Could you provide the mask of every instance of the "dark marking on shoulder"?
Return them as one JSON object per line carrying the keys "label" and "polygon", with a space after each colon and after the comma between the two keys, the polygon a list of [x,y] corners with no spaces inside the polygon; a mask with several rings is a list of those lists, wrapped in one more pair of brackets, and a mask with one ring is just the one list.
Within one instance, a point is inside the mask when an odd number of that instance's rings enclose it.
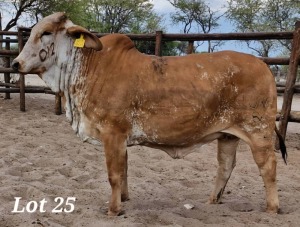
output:
{"label": "dark marking on shoulder", "polygon": [[152,64],[154,68],[155,72],[159,73],[160,74],[164,74],[166,70],[165,67],[167,64],[167,62],[165,58],[163,57],[159,57],[157,58],[153,58],[152,60]]}
{"label": "dark marking on shoulder", "polygon": [[253,102],[249,104],[250,108],[254,109],[261,108],[265,109],[271,106],[271,100],[270,102],[269,98],[262,98],[260,99],[254,99],[254,101]]}

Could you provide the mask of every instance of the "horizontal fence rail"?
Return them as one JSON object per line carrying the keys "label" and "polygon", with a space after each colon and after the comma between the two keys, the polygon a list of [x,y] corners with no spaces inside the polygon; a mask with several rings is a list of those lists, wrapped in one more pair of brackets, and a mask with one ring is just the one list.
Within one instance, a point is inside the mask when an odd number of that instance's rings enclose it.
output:
{"label": "horizontal fence rail", "polygon": [[[300,123],[300,111],[290,111],[289,118],[288,116],[288,121],[291,122]],[[282,111],[278,111],[278,112],[276,116],[276,120],[278,121],[280,120],[281,112]]]}
{"label": "horizontal fence rail", "polygon": [[17,36],[18,34],[18,32],[10,31],[1,31],[0,29],[0,35],[14,36]]}
{"label": "horizontal fence rail", "polygon": [[8,68],[0,67],[0,73],[19,73],[17,72],[13,69],[12,68]]}
{"label": "horizontal fence rail", "polygon": [[[42,93],[51,94],[55,94],[50,88],[44,87],[46,88],[40,87],[25,87],[25,93]],[[0,93],[8,92],[11,93],[20,93],[20,88],[0,88]]]}
{"label": "horizontal fence rail", "polygon": [[[225,41],[235,40],[284,40],[293,38],[293,32],[257,32],[255,33],[220,33],[198,34],[162,34],[162,41],[198,41],[219,40],[227,40]],[[126,35],[133,40],[148,41],[156,41],[156,34],[132,34],[128,33],[124,35]],[[110,33],[93,33],[98,37],[102,37]]]}
{"label": "horizontal fence rail", "polygon": [[1,55],[12,56],[17,56],[19,53],[19,51],[15,50],[0,50],[0,57]]}

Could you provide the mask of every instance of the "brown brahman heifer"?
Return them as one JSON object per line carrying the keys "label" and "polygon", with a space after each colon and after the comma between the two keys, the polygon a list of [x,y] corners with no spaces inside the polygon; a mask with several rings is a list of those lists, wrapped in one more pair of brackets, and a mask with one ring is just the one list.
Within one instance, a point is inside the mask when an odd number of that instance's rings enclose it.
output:
{"label": "brown brahman heifer", "polygon": [[[240,139],[246,142],[250,147],[263,179],[265,187],[268,212],[278,213],[279,204],[276,181],[276,161],[272,136],[276,128],[275,119],[277,110],[275,82],[271,72],[265,63],[253,56],[230,51],[208,54],[196,54],[180,57],[164,57],[150,56],[140,53],[128,37],[120,34],[107,35],[100,39],[85,29],[72,23],[64,13],[56,13],[41,20],[32,30],[30,37],[19,56],[13,62],[13,67],[21,73],[37,73],[53,91],[63,94],[66,100],[65,107],[67,117],[76,133],[82,140],[94,143],[102,143],[104,147],[109,179],[112,191],[108,215],[118,215],[121,210],[121,201],[128,200],[127,173],[127,146],[141,145],[161,149],[174,158],[181,158],[198,149],[201,145],[218,139],[218,167],[215,187],[209,199],[209,203],[218,203],[236,162],[236,150]],[[282,155],[286,161],[285,145],[281,139]]]}

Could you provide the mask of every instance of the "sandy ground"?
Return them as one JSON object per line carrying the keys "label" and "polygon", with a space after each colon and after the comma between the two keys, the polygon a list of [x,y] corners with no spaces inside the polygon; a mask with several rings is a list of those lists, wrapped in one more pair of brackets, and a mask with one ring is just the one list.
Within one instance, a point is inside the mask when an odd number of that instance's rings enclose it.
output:
{"label": "sandy ground", "polygon": [[[0,148],[0,227],[6,227],[75,226],[87,226],[91,227],[106,226],[235,226],[300,226],[300,124],[289,123],[286,145],[289,153],[288,165],[286,167],[278,153],[278,186],[281,205],[281,213],[277,215],[271,215],[264,212],[265,206],[265,195],[263,183],[248,146],[240,142],[237,157],[237,165],[229,181],[223,197],[223,203],[218,205],[209,205],[205,204],[213,187],[217,167],[216,154],[216,142],[203,146],[202,149],[179,160],[174,160],[162,151],[138,146],[133,148],[129,148],[129,180],[130,200],[124,203],[125,214],[111,219],[105,215],[108,206],[107,202],[110,194],[110,189],[107,177],[103,149],[80,141],[73,132],[64,115],[56,116],[54,112],[54,97],[50,95],[26,95],[26,104],[27,110],[24,114],[19,111],[19,100],[18,95],[13,95],[11,100],[0,99]],[[15,203],[15,197],[22,197],[18,210],[22,209],[28,202],[45,200],[44,213],[39,212],[40,206],[37,212],[12,213]],[[52,209],[58,204],[53,201],[56,197],[61,197],[65,200],[69,197],[76,197],[75,208],[72,213],[52,213]],[[294,98],[294,110],[300,110],[300,96]],[[189,203],[195,206],[193,210],[188,210],[183,206]],[[71,206],[62,206],[68,210]],[[29,208],[33,209],[33,202]]]}

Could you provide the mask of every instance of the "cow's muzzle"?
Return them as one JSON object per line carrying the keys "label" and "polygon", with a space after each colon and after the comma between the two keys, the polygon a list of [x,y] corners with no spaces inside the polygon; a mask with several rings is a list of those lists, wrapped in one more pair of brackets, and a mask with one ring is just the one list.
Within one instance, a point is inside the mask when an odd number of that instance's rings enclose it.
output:
{"label": "cow's muzzle", "polygon": [[19,71],[20,65],[20,64],[17,60],[13,60],[12,65],[12,67],[15,71]]}

